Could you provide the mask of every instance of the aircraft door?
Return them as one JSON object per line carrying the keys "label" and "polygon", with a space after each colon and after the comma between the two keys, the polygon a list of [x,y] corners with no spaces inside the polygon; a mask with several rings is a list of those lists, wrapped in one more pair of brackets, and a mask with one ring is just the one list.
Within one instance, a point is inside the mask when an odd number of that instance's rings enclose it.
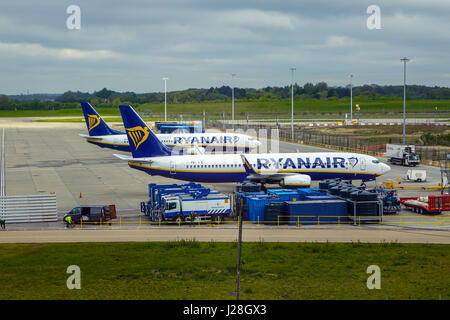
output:
{"label": "aircraft door", "polygon": [[171,175],[175,175],[176,173],[176,162],[172,160],[170,162],[170,173]]}
{"label": "aircraft door", "polygon": [[364,157],[360,159],[360,167],[361,171],[365,171],[366,169],[366,160]]}
{"label": "aircraft door", "polygon": [[345,169],[345,171],[348,171],[350,168],[350,162],[347,158],[344,163]]}

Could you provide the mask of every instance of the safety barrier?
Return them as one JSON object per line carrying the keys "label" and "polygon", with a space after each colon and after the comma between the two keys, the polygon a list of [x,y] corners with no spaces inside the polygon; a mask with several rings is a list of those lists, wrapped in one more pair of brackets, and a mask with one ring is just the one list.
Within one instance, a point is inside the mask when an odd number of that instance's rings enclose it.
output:
{"label": "safety barrier", "polygon": [[0,196],[0,217],[6,221],[6,223],[17,223],[40,222],[53,222],[57,221],[57,209],[56,194],[41,194],[39,195],[28,195],[6,196]]}
{"label": "safety barrier", "polygon": [[[355,221],[353,217],[345,216],[278,216],[277,221],[243,221],[244,224],[281,226],[292,225],[298,227],[315,225],[319,226],[324,224],[340,226],[345,225],[365,225],[369,224],[406,226],[422,226],[431,225],[437,227],[444,227],[450,225],[450,214],[442,214],[444,215],[426,216],[385,216],[381,217],[373,216],[357,216]],[[239,224],[239,219],[228,221],[181,221],[151,221],[140,217],[138,221],[127,221],[119,217],[118,221],[111,220],[95,222],[81,222],[79,226],[83,228],[89,225],[97,226],[100,228],[107,228],[116,226],[121,227],[129,225],[136,225],[141,228],[144,225],[151,225],[160,227],[169,225],[178,226],[209,226],[214,227],[222,225]]]}

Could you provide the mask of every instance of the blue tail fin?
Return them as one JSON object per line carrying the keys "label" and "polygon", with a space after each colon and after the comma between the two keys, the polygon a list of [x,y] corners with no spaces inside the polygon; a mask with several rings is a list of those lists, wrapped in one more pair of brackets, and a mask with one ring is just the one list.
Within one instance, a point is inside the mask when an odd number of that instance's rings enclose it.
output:
{"label": "blue tail fin", "polygon": [[165,156],[171,156],[171,150],[161,143],[151,130],[134,110],[131,106],[125,105],[118,106],[119,107],[128,138],[132,154],[134,158]]}
{"label": "blue tail fin", "polygon": [[256,172],[245,156],[241,154],[241,157],[245,171],[249,174],[256,174]]}
{"label": "blue tail fin", "polygon": [[81,104],[86,123],[90,136],[94,136],[113,135],[123,134],[122,132],[115,130],[111,129],[105,122],[101,117],[95,110],[88,102],[81,102]]}

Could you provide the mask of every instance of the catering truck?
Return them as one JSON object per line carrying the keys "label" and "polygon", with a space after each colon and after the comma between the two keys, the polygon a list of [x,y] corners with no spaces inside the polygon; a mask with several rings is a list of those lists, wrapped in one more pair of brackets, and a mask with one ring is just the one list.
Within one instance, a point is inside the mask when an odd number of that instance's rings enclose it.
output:
{"label": "catering truck", "polygon": [[406,145],[386,144],[386,151],[385,155],[391,163],[406,166],[415,166],[420,163],[419,156],[415,152],[415,145]]}

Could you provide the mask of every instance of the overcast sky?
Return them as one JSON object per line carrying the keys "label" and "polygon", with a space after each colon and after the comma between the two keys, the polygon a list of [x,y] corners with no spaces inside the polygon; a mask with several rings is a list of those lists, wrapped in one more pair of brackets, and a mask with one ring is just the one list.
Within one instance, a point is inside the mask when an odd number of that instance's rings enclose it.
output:
{"label": "overcast sky", "polygon": [[[290,67],[296,67],[294,81],[298,83],[325,81],[331,86],[348,85],[350,74],[354,74],[354,84],[403,84],[403,67],[399,59],[405,55],[412,59],[407,65],[407,84],[450,86],[450,0],[389,0],[385,1],[345,0],[279,0],[269,1],[236,0],[218,1],[145,0],[126,1],[48,0],[42,1],[2,0],[0,4],[0,93],[12,94],[29,93],[60,93],[68,90],[93,91],[105,87],[118,91],[152,92],[165,90],[161,77],[168,76],[168,90],[231,85],[231,74],[236,73],[235,86],[259,88],[269,85],[283,86],[291,82]],[[77,4],[81,9],[81,29],[69,30],[66,25],[68,5]],[[370,15],[366,11],[369,5],[378,5],[381,10],[381,29],[369,30],[366,22]]]}

